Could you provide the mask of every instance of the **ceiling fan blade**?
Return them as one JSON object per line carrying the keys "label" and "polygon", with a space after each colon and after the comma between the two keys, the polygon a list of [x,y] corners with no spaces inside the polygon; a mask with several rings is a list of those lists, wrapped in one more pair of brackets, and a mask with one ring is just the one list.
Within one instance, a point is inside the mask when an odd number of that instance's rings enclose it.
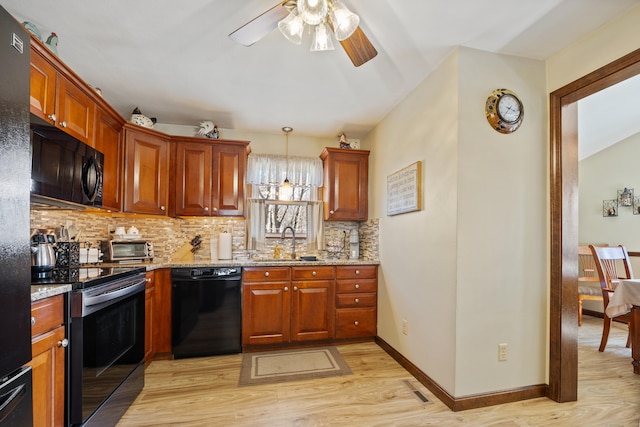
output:
{"label": "ceiling fan blade", "polygon": [[250,46],[261,39],[276,28],[279,21],[283,19],[289,14],[289,10],[283,5],[287,1],[279,3],[273,7],[245,24],[236,30],[229,34],[229,37],[236,42],[246,46]]}
{"label": "ceiling fan blade", "polygon": [[354,66],[358,67],[375,57],[378,53],[360,27],[357,27],[356,31],[348,38],[346,40],[340,41],[340,43],[354,65]]}

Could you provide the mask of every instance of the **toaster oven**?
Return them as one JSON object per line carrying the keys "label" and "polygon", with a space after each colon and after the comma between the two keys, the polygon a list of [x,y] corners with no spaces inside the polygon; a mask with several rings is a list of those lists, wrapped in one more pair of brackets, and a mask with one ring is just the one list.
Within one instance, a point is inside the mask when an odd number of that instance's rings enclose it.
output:
{"label": "toaster oven", "polygon": [[151,260],[154,258],[153,246],[151,242],[143,240],[130,240],[124,241],[116,240],[102,241],[102,250],[105,260],[109,262],[133,262]]}

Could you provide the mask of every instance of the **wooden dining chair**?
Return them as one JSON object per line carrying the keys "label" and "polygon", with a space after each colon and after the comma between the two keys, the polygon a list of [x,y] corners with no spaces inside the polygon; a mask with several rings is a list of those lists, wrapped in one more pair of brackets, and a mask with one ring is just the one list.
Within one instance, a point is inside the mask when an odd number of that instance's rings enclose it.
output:
{"label": "wooden dining chair", "polygon": [[[603,330],[599,351],[603,352],[607,343],[612,320],[606,313],[606,309],[608,305],[610,296],[614,291],[619,279],[633,279],[633,274],[627,250],[624,246],[609,247],[589,245],[595,262],[600,282],[603,300],[604,310],[603,315],[604,319]],[[632,331],[631,314],[629,313],[612,318],[618,321],[628,324],[630,330],[626,346],[630,347]]]}
{"label": "wooden dining chair", "polygon": [[600,282],[594,259],[589,245],[579,245],[578,250],[579,273],[578,280],[578,322],[580,327],[582,325],[583,315],[583,300],[592,300],[603,301],[602,291],[600,286]]}

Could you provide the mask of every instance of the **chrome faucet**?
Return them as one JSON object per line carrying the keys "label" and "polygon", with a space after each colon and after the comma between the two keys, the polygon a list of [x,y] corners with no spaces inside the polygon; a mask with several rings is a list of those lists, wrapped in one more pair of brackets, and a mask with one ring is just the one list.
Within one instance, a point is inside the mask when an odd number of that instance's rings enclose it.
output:
{"label": "chrome faucet", "polygon": [[285,238],[285,234],[288,229],[290,229],[292,234],[292,248],[291,259],[294,260],[296,259],[295,240],[295,230],[290,226],[288,226],[284,228],[284,229],[281,236],[281,240]]}

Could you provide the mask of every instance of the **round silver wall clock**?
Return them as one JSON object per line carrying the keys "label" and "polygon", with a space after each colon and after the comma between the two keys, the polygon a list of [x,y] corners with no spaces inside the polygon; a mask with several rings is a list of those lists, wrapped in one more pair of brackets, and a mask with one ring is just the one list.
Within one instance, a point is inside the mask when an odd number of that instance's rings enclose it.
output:
{"label": "round silver wall clock", "polygon": [[513,92],[507,89],[495,89],[487,99],[485,107],[485,111],[487,120],[494,130],[506,134],[511,133],[518,129],[522,122],[524,114],[524,109],[523,104],[519,97]]}

